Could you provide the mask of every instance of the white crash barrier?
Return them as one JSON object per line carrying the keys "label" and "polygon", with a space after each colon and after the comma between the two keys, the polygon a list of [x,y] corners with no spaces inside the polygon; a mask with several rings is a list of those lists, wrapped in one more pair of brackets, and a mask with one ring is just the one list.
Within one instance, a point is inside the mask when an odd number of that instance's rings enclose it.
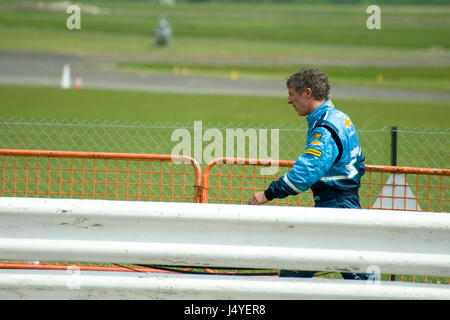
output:
{"label": "white crash barrier", "polygon": [[394,282],[319,279],[281,278],[238,276],[197,275],[126,272],[83,271],[67,270],[0,270],[0,299],[56,299],[60,300],[73,299],[119,299],[124,300],[135,299],[220,300],[254,300],[263,299],[267,300],[312,299],[450,299],[450,290],[447,285],[426,284]]}
{"label": "white crash barrier", "polygon": [[117,201],[12,198],[0,198],[0,260],[13,260],[82,261],[166,265],[205,266],[329,271],[413,274],[450,277],[450,215],[445,213],[411,212],[397,212],[381,210],[367,210],[263,206]]}

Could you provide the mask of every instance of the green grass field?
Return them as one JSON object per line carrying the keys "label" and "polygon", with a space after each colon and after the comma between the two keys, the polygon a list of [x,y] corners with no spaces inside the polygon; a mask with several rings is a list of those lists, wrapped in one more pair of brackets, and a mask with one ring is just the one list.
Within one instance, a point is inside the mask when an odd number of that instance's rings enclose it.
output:
{"label": "green grass field", "polygon": [[[4,99],[0,108],[0,115],[5,118],[12,117],[59,119],[122,120],[157,121],[182,121],[191,122],[195,120],[201,120],[205,122],[271,124],[290,124],[305,123],[304,119],[298,117],[287,102],[287,98],[246,96],[161,93],[87,89],[79,90],[66,90],[55,88],[37,87],[0,86],[0,95]],[[396,126],[412,129],[417,128],[425,128],[448,129],[448,113],[450,102],[370,100],[346,99],[333,99],[335,105],[350,115],[356,126],[362,128],[378,128]]]}
{"label": "green grass field", "polygon": [[[159,17],[164,15],[169,17],[176,35],[181,38],[192,37],[203,39],[233,39],[247,41],[275,41],[275,46],[279,43],[301,43],[322,45],[325,39],[327,45],[350,46],[387,47],[414,49],[422,49],[438,45],[448,48],[450,44],[448,27],[450,23],[447,18],[450,11],[449,7],[394,7],[389,6],[383,7],[383,25],[380,32],[369,32],[366,27],[366,5],[316,5],[264,4],[256,5],[235,3],[231,4],[208,3],[204,4],[180,3],[173,7],[166,7],[150,2],[134,1],[120,2],[104,1],[80,2],[83,11],[83,4],[95,4],[105,11],[98,14],[86,14],[81,33],[93,33],[121,34],[133,36],[147,36],[151,35]],[[65,22],[66,15],[55,12],[29,10],[36,8],[31,1],[2,1],[2,26],[7,27],[40,29],[48,31],[61,31],[61,22]],[[23,3],[21,8],[16,2]]]}

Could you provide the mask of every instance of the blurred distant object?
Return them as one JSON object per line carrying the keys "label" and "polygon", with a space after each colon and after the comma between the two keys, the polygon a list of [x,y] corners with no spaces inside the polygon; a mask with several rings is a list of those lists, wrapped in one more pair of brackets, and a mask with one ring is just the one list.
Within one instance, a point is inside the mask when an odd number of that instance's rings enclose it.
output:
{"label": "blurred distant object", "polygon": [[181,74],[181,69],[178,67],[173,67],[172,72],[174,76],[180,76]]}
{"label": "blurred distant object", "polygon": [[430,52],[432,53],[439,54],[443,54],[445,53],[445,49],[444,47],[439,45],[434,45],[436,46],[431,46],[429,49]]}
{"label": "blurred distant object", "polygon": [[174,6],[176,3],[176,1],[174,0],[159,0],[160,5],[167,6]]}
{"label": "blurred distant object", "polygon": [[384,78],[383,74],[378,74],[376,77],[376,81],[378,84],[382,84],[384,82]]}
{"label": "blurred distant object", "polygon": [[233,80],[238,80],[239,76],[238,72],[236,70],[232,70],[230,73],[230,79]]}
{"label": "blurred distant object", "polygon": [[172,30],[166,18],[164,17],[159,20],[159,21],[158,25],[155,30],[155,44],[158,46],[166,46],[169,44],[172,34]]}
{"label": "blurred distant object", "polygon": [[71,79],[70,70],[70,66],[67,62],[66,64],[64,64],[61,81],[61,88],[65,89],[69,89],[71,86]]}
{"label": "blurred distant object", "polygon": [[76,76],[74,85],[75,89],[82,89],[83,85],[82,77],[79,75],[77,76]]}

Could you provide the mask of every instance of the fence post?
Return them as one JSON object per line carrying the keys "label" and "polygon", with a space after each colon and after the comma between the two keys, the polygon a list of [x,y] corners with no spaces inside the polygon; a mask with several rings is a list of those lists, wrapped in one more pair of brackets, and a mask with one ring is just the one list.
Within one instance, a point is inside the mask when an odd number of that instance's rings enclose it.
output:
{"label": "fence post", "polygon": [[398,129],[397,126],[393,126],[391,129],[391,166],[397,166],[397,133]]}
{"label": "fence post", "polygon": [[[391,166],[397,166],[397,130],[398,130],[397,126],[393,126],[391,129]],[[396,281],[396,277],[395,275],[391,275],[391,281]]]}

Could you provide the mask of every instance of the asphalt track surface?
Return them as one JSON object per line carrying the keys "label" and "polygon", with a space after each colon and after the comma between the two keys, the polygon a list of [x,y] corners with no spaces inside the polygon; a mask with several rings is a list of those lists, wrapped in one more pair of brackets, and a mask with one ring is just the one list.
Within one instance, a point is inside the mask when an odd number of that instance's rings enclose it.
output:
{"label": "asphalt track surface", "polygon": [[[104,67],[113,62],[96,57],[71,56],[49,53],[8,52],[0,51],[0,84],[43,86],[59,87],[61,83],[62,72],[65,62],[70,64],[72,84],[77,76],[81,77],[84,88],[90,88],[182,93],[195,93],[225,95],[229,94],[236,95],[276,96],[286,97],[287,91],[283,82],[248,80],[241,79],[235,80],[214,77],[192,76],[177,76],[165,74],[143,73],[110,70]],[[374,99],[450,101],[450,93],[423,92],[375,88],[362,88],[339,86],[332,86],[330,97],[347,98],[363,98]]]}

